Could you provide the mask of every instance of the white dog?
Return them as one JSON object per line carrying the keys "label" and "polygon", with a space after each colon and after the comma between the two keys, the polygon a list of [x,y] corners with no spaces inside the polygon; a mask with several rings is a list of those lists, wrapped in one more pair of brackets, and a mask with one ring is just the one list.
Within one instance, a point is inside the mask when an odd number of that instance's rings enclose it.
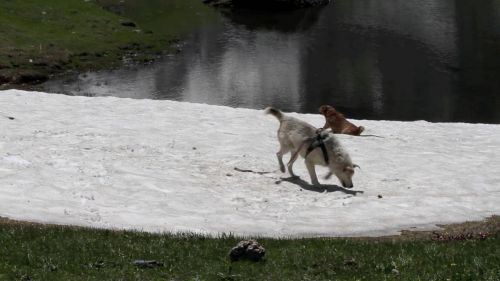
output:
{"label": "white dog", "polygon": [[274,115],[280,122],[280,126],[277,133],[280,145],[280,149],[277,153],[280,168],[281,172],[285,172],[285,167],[283,163],[283,155],[289,152],[293,154],[287,166],[289,173],[294,177],[293,164],[299,154],[305,158],[305,163],[311,179],[312,185],[320,186],[315,170],[315,165],[327,166],[330,170],[326,178],[328,178],[333,174],[337,176],[343,187],[353,188],[352,176],[354,175],[354,168],[359,166],[353,164],[348,154],[342,147],[331,131],[322,131],[305,122],[295,118],[287,116],[280,111],[271,107],[265,109],[266,114]]}

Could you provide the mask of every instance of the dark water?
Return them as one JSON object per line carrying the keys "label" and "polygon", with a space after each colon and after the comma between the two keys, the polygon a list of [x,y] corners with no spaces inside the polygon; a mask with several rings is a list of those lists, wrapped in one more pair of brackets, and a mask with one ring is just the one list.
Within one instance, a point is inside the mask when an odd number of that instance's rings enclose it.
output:
{"label": "dark water", "polygon": [[272,105],[287,111],[315,113],[321,104],[331,104],[353,118],[397,120],[426,120],[430,121],[500,123],[500,0],[337,0],[324,8],[284,13],[242,13],[227,15],[220,14],[213,20],[196,29],[187,37],[180,53],[163,59],[152,65],[106,72],[90,73],[62,81],[52,81],[44,86],[47,90],[63,92],[76,95],[129,97],[133,98],[166,99],[260,109]]}

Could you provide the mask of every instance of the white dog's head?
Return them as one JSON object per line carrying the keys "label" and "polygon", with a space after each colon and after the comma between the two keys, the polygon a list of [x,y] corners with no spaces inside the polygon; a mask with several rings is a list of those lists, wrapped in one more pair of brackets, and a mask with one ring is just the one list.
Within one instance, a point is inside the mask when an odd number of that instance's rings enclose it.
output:
{"label": "white dog's head", "polygon": [[341,163],[337,163],[337,164],[332,163],[329,167],[330,168],[330,172],[326,175],[326,179],[330,178],[332,174],[336,175],[336,176],[339,180],[344,188],[351,188],[354,186],[353,183],[352,178],[354,174],[355,173],[354,168],[359,166],[354,164],[346,165],[342,165]]}
{"label": "white dog's head", "polygon": [[334,174],[338,178],[342,186],[346,188],[353,188],[353,183],[352,178],[355,172],[355,168],[360,166],[353,164],[348,154],[342,147],[338,141],[334,137],[332,143],[331,142],[332,148],[331,156],[329,162],[329,173],[325,176],[326,179],[330,178]]}

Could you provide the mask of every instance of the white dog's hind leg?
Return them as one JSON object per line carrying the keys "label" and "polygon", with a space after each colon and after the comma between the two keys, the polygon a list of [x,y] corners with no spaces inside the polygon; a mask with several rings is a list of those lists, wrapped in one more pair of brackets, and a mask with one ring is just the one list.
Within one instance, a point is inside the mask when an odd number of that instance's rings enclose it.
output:
{"label": "white dog's hind leg", "polygon": [[295,151],[294,153],[293,151],[290,159],[288,163],[287,162],[287,167],[289,172],[292,177],[295,177],[295,175],[293,171],[293,165],[296,160],[298,157],[299,153],[298,152],[300,151]]}
{"label": "white dog's hind leg", "polygon": [[283,161],[283,155],[287,153],[289,151],[283,148],[285,147],[281,146],[279,151],[276,153],[278,160],[280,168],[280,171],[284,173],[286,171],[285,168]]}
{"label": "white dog's hind leg", "polygon": [[310,176],[312,185],[319,186],[320,186],[320,184],[317,177],[315,170],[315,165],[310,161],[306,159],[305,163]]}

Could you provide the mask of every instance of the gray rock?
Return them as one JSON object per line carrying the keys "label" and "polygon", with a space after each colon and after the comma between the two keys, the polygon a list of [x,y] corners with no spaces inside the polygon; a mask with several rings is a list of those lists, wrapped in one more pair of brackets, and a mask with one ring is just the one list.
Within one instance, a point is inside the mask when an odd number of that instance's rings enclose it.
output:
{"label": "gray rock", "polygon": [[121,22],[122,27],[123,26],[130,27],[136,27],[136,24],[134,22],[128,21],[125,21]]}
{"label": "gray rock", "polygon": [[264,256],[266,251],[265,248],[256,241],[252,240],[245,240],[239,242],[236,246],[232,248],[229,254],[231,261],[237,261],[243,259],[248,259],[254,261],[260,261]]}
{"label": "gray rock", "polygon": [[135,260],[131,262],[134,265],[143,268],[148,268],[161,267],[165,265],[161,262],[154,260]]}

